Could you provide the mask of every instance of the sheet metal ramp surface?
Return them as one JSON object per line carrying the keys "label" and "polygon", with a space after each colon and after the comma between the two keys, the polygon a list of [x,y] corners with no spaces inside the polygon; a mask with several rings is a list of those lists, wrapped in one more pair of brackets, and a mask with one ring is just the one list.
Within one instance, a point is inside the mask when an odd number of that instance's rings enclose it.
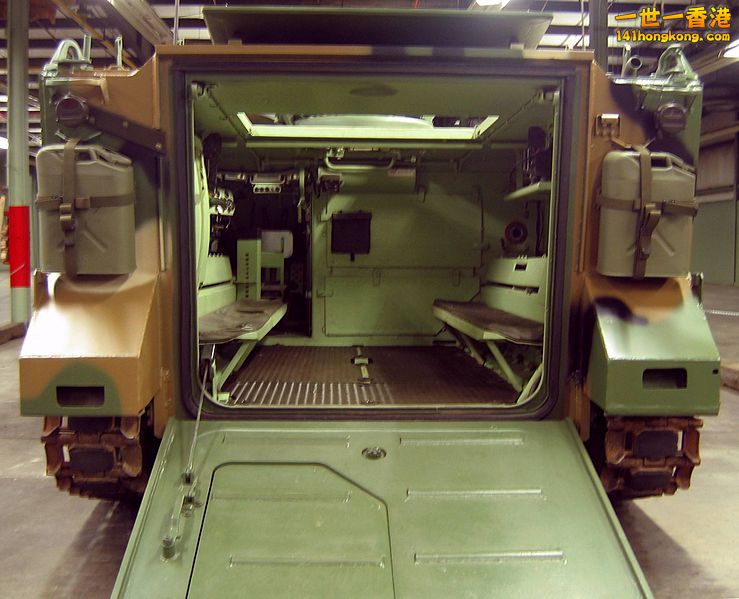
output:
{"label": "sheet metal ramp surface", "polygon": [[[374,598],[525,597],[651,597],[644,578],[572,424],[566,421],[406,423],[380,422],[336,422],[202,421],[195,459],[195,485],[183,482],[182,473],[193,432],[193,422],[172,419],[165,434],[112,597],[370,597]],[[184,511],[172,557],[163,557],[163,531],[181,506]]]}
{"label": "sheet metal ramp surface", "polygon": [[258,348],[227,389],[230,393],[228,405],[232,407],[316,407],[395,405],[446,405],[513,403],[518,396],[506,382],[489,369],[478,366],[470,357],[455,347],[305,347],[264,346]]}

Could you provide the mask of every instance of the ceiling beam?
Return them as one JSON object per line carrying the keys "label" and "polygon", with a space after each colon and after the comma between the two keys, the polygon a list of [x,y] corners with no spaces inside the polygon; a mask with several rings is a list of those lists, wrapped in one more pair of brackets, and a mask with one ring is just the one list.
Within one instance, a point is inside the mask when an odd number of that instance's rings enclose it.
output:
{"label": "ceiling beam", "polygon": [[[580,4],[579,0],[534,0],[530,5],[529,9],[533,12],[580,12]],[[615,2],[610,5],[609,13],[616,14],[638,11],[646,4],[637,0],[626,2]],[[672,12],[679,9],[694,3],[694,0],[669,0],[663,4],[659,8],[665,12]],[[510,9],[515,10],[519,8],[517,3],[511,1]],[[589,8],[589,2],[584,0],[584,8],[586,15]]]}
{"label": "ceiling beam", "polygon": [[709,145],[721,141],[727,141],[733,139],[739,132],[739,121],[735,121],[735,122],[727,126],[714,130],[705,132],[701,134],[700,141],[702,145]]}
{"label": "ceiling beam", "polygon": [[699,76],[704,77],[709,74],[714,73],[728,67],[739,63],[739,58],[724,58],[718,51],[714,51],[712,54],[706,55],[699,55],[692,58],[690,63]]}
{"label": "ceiling beam", "polygon": [[152,46],[160,44],[171,44],[173,40],[172,32],[165,22],[164,22],[146,0],[107,0],[107,4],[114,10],[140,34]]}

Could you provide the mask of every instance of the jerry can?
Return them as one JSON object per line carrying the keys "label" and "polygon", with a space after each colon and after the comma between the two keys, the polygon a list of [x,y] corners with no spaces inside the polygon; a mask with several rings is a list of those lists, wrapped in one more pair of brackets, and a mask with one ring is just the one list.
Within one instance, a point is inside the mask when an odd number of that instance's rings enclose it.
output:
{"label": "jerry can", "polygon": [[38,196],[36,202],[39,220],[39,267],[42,272],[65,272],[70,275],[117,275],[131,273],[136,268],[135,253],[134,181],[131,159],[98,145],[79,145],[71,141],[66,144],[50,145],[42,148],[37,156]]}
{"label": "jerry can", "polygon": [[[643,160],[638,151],[612,151],[607,154],[603,162],[597,266],[598,272],[604,275],[623,277],[678,277],[687,275],[690,270],[693,224],[696,208],[694,199],[695,177],[693,170],[677,157],[668,153],[646,151]],[[648,177],[648,197],[642,198],[642,177]],[[649,165],[649,173],[642,173],[642,160]]]}

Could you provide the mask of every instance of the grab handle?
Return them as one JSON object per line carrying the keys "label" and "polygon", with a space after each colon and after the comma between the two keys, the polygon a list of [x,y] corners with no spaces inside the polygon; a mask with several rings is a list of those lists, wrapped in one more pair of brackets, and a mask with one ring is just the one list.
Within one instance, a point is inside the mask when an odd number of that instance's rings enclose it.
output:
{"label": "grab handle", "polygon": [[[61,61],[70,59],[75,61],[82,62],[85,60],[82,50],[77,42],[73,40],[67,39],[60,42],[55,51],[50,61],[53,64],[57,64]],[[75,55],[70,57],[70,50]]]}

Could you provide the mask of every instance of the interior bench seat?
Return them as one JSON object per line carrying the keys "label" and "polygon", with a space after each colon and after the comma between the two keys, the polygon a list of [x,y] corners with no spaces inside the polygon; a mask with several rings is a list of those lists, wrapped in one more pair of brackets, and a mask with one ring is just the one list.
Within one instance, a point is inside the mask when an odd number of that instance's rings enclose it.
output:
{"label": "interior bench seat", "polygon": [[241,299],[231,304],[200,317],[198,321],[199,329],[199,339],[201,344],[219,344],[237,340],[250,341],[260,341],[282,318],[286,314],[287,306],[281,300],[259,300]]}
{"label": "interior bench seat", "polygon": [[528,319],[487,305],[481,302],[467,302],[436,300],[433,305],[433,312],[438,319],[459,331],[478,341],[504,339],[518,344],[537,345],[542,343],[544,331],[543,323]]}
{"label": "interior bench seat", "polygon": [[440,299],[435,300],[432,307],[433,314],[446,325],[447,329],[476,361],[483,366],[496,368],[519,394],[518,404],[525,402],[540,380],[543,367],[540,363],[526,384],[507,360],[497,343],[508,342],[519,345],[539,346],[543,345],[546,285],[548,262],[545,256],[534,257],[520,256],[515,258],[497,258],[490,261],[481,280],[480,301],[452,301]]}
{"label": "interior bench seat", "polygon": [[[212,366],[212,397],[220,401],[227,401],[229,394],[222,391],[224,385],[231,375],[240,368],[256,345],[276,326],[286,313],[287,305],[279,300],[259,299],[261,300],[242,299],[198,318],[200,346],[206,346],[205,356],[209,354],[215,358],[215,345],[236,341],[240,343],[239,348],[231,358],[224,363],[220,363],[216,358]],[[211,352],[206,351],[209,345]]]}

